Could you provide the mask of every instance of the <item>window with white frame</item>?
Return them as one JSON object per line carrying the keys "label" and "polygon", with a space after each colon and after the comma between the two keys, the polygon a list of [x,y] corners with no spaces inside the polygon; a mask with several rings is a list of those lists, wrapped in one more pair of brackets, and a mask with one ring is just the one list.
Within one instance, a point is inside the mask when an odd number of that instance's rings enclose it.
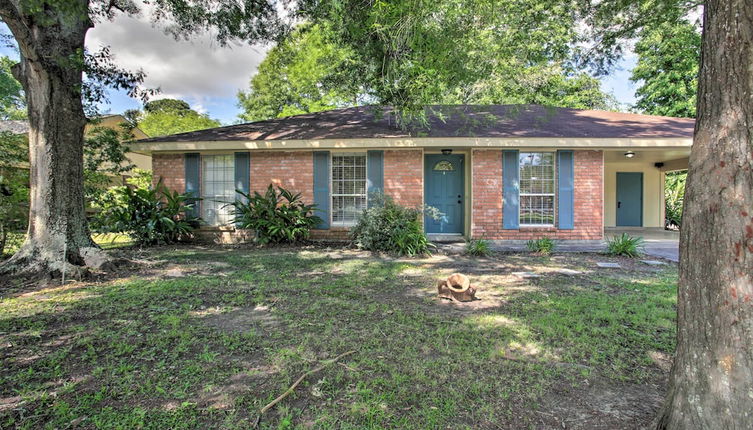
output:
{"label": "window with white frame", "polygon": [[537,152],[535,153],[519,153],[519,160],[520,188],[519,217],[521,225],[538,226],[553,226],[555,222],[555,158],[553,152]]}
{"label": "window with white frame", "polygon": [[235,186],[234,157],[231,153],[221,155],[202,155],[201,188],[201,216],[208,225],[224,225],[232,222],[232,207],[227,204],[235,201]]}
{"label": "window with white frame", "polygon": [[332,157],[332,195],[332,226],[351,226],[355,224],[358,216],[367,206],[367,185],[366,154],[334,153]]}

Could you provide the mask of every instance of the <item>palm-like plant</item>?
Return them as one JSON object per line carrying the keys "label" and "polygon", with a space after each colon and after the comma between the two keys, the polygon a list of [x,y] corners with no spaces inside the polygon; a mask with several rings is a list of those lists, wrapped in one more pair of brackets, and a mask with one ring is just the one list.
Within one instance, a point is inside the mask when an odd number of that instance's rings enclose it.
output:
{"label": "palm-like plant", "polygon": [[257,192],[249,193],[237,192],[243,198],[230,204],[233,208],[234,222],[238,228],[253,229],[256,233],[256,240],[261,244],[274,243],[290,243],[308,239],[312,228],[322,222],[321,218],[314,215],[315,205],[308,205],[303,202],[300,193],[295,194],[281,187],[276,188],[271,183],[263,195]]}

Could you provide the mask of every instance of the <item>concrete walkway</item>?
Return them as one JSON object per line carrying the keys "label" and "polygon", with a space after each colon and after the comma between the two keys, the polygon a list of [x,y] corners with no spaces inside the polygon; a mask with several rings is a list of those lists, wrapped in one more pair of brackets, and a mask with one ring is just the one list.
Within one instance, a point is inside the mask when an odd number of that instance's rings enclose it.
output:
{"label": "concrete walkway", "polygon": [[[605,233],[605,237],[610,238],[625,232],[634,237],[644,237],[644,251],[647,256],[661,258],[675,262],[679,262],[679,232],[654,230],[624,230],[608,229]],[[557,243],[556,251],[563,252],[604,252],[606,247],[606,241],[596,240],[592,241],[570,241]],[[497,241],[490,241],[493,250],[503,252],[527,252],[526,241],[515,240]],[[440,251],[450,254],[458,254],[464,252],[465,242],[456,242],[454,243],[437,243]]]}

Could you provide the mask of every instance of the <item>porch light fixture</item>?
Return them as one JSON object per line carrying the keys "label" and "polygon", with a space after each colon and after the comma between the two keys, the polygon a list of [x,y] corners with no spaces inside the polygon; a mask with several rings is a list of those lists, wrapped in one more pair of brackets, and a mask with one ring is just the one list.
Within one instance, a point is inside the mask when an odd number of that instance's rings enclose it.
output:
{"label": "porch light fixture", "polygon": [[624,156],[627,158],[633,158],[635,156],[635,152],[631,151],[628,151],[624,153]]}
{"label": "porch light fixture", "polygon": [[452,153],[452,149],[442,149],[441,152],[444,155],[450,155]]}

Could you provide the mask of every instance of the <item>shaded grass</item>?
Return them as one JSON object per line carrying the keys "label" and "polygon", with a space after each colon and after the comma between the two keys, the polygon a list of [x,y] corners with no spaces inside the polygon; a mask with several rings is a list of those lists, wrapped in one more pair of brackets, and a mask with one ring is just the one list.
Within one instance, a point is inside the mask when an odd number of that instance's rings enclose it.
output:
{"label": "shaded grass", "polygon": [[[599,376],[619,385],[622,381],[645,382],[660,374],[648,353],[673,351],[676,269],[616,275],[593,273],[578,277],[549,276],[521,284],[498,277],[504,273],[473,276],[489,292],[505,297],[498,307],[477,310],[449,307],[433,298],[432,285],[443,269],[433,262],[357,258],[345,251],[335,260],[330,252],[302,250],[241,250],[180,248],[154,251],[152,257],[186,270],[186,277],[166,278],[161,266],[108,282],[69,285],[9,296],[0,300],[0,428],[247,428],[256,420],[256,411],[286,389],[296,378],[322,360],[354,348],[358,352],[312,377],[261,422],[262,428],[292,428],[303,425],[319,428],[536,428],[536,412],[552,384],[576,384],[585,375]],[[547,258],[533,261],[522,256],[502,256],[511,265],[559,266]],[[587,263],[572,260],[573,267]]]}
{"label": "shaded grass", "polygon": [[[93,234],[92,237],[95,242],[104,249],[110,249],[128,246],[133,244],[134,242],[128,235],[113,233],[103,233],[101,234]],[[4,255],[9,257],[16,253],[25,240],[26,232],[9,232],[5,248],[0,256],[1,259]]]}

